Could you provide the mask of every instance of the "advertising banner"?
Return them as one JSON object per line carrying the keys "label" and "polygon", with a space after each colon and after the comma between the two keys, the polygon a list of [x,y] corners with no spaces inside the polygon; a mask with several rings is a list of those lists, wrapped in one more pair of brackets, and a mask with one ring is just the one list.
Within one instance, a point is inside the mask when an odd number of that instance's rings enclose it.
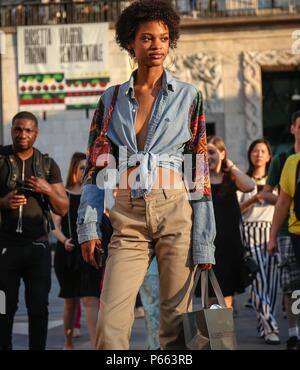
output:
{"label": "advertising banner", "polygon": [[76,109],[95,108],[97,101],[110,80],[108,68],[108,23],[86,24],[53,25],[49,26],[30,26],[18,27],[17,32],[19,104],[22,110],[37,111],[46,111]]}

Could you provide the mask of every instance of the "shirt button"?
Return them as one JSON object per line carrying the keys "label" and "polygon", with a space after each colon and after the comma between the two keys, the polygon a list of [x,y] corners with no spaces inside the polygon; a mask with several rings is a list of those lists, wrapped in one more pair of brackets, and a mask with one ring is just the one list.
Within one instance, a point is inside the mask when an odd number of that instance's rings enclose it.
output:
{"label": "shirt button", "polygon": [[132,109],[132,112],[135,113],[136,111],[136,109]]}

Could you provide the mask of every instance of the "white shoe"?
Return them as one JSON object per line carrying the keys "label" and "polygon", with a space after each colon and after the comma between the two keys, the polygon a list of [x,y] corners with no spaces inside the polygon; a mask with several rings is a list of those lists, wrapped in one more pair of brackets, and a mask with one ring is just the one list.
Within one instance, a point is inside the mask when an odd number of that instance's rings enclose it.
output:
{"label": "white shoe", "polygon": [[268,344],[275,345],[280,344],[280,339],[277,333],[272,332],[270,333],[265,335],[264,338],[265,342]]}
{"label": "white shoe", "polygon": [[75,338],[80,337],[81,333],[80,334],[80,329],[78,328],[74,328],[73,333],[73,337]]}

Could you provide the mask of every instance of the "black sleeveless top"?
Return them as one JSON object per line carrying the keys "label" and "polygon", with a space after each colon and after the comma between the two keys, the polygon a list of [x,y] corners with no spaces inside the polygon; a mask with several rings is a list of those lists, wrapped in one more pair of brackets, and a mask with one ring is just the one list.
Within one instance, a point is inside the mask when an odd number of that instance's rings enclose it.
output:
{"label": "black sleeveless top", "polygon": [[80,200],[81,194],[74,194],[67,191],[67,193],[69,200],[69,209],[67,214],[63,217],[62,216],[61,224],[61,228],[62,232],[66,237],[74,239],[73,240],[74,244],[78,244],[77,227],[77,214],[80,203]]}
{"label": "black sleeveless top", "polygon": [[216,249],[215,252],[216,264],[214,268],[217,278],[224,296],[229,296],[235,293],[240,293],[244,291],[242,284],[241,273],[244,250],[241,233],[241,212],[236,193],[236,186],[232,180],[221,183],[223,184],[212,184],[212,197],[216,223],[216,230],[217,230],[215,242]]}

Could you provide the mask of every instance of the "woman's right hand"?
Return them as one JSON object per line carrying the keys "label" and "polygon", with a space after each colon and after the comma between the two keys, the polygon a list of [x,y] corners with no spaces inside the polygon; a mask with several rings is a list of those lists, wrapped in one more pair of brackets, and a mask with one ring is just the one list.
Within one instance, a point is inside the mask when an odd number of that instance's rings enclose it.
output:
{"label": "woman's right hand", "polygon": [[71,239],[66,239],[64,242],[64,247],[66,251],[71,252],[73,250],[74,246],[73,242],[72,244],[72,239],[70,238]]}
{"label": "woman's right hand", "polygon": [[229,173],[233,170],[231,169],[237,168],[233,162],[234,161],[232,161],[229,159],[227,159],[226,162],[226,168],[224,168],[224,172]]}

